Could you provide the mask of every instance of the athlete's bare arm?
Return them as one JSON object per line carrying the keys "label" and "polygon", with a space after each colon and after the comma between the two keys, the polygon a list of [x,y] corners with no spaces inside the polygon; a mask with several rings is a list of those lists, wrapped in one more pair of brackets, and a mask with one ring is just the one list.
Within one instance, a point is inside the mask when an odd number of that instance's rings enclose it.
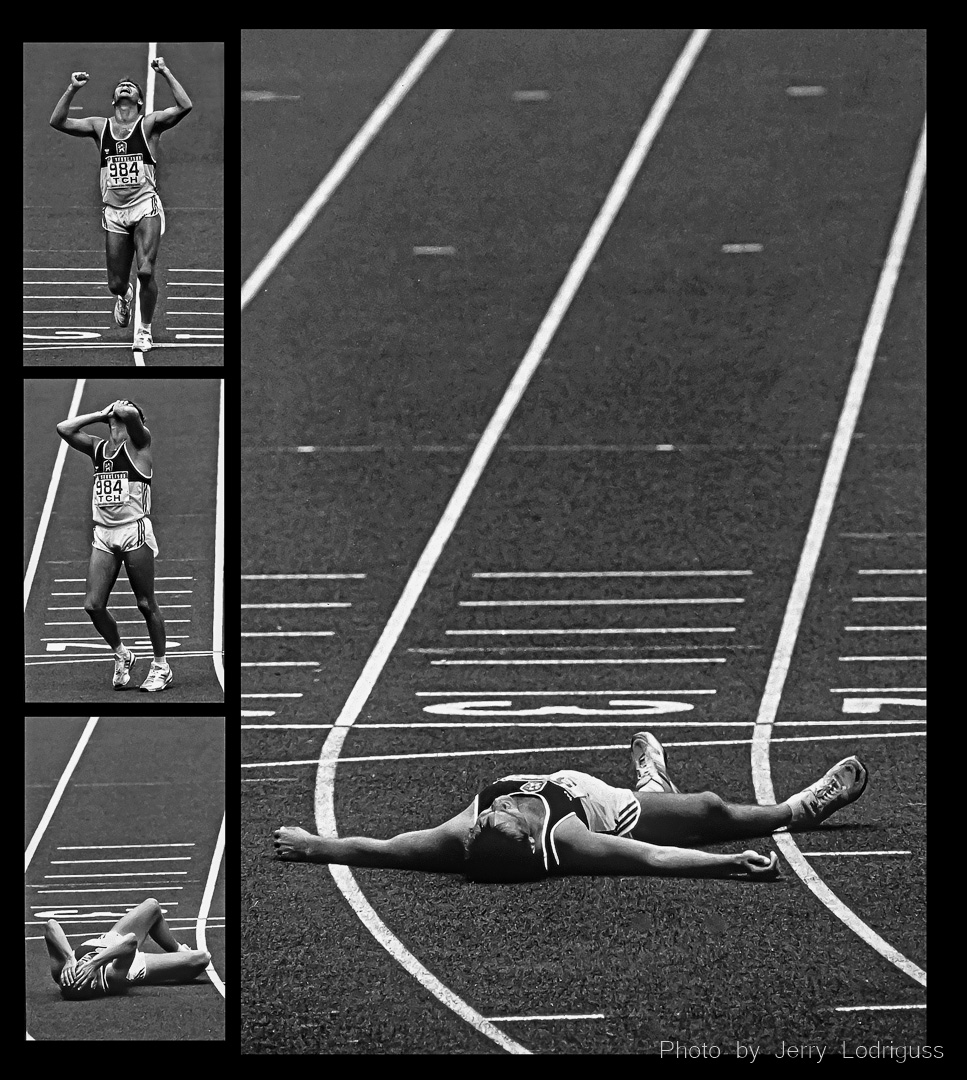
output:
{"label": "athlete's bare arm", "polygon": [[109,408],[89,414],[81,415],[58,423],[56,427],[58,434],[73,448],[92,457],[95,443],[93,436],[81,434],[83,428],[93,423],[106,422],[114,403]]}
{"label": "athlete's bare arm", "polygon": [[138,449],[143,449],[151,443],[151,433],[143,424],[137,409],[125,403],[120,403],[113,406],[113,415],[120,421],[125,424],[128,434],[134,446]]}
{"label": "athlete's bare arm", "polygon": [[735,877],[758,880],[773,880],[778,874],[776,853],[761,855],[750,849],[738,854],[718,854],[683,848],[659,846],[628,838],[591,832],[575,818],[561,823],[554,836],[562,870],[569,874],[618,875],[672,875],[690,877]]}
{"label": "athlete's bare arm", "polygon": [[358,837],[325,839],[311,834],[300,828],[284,827],[276,830],[274,844],[278,857],[290,861],[303,861],[383,868],[445,872],[459,871],[464,865],[464,839],[475,821],[472,803],[464,811],[436,828],[400,834],[386,841]]}
{"label": "athlete's bare arm", "polygon": [[167,67],[163,57],[159,57],[152,61],[152,66],[166,79],[172,91],[176,105],[164,110],[153,112],[145,117],[143,126],[146,138],[176,126],[192,109],[192,103],[186,92]]}
{"label": "athlete's bare arm", "polygon": [[131,933],[122,936],[119,941],[111,945],[83,964],[77,964],[68,983],[80,989],[91,982],[97,969],[111,963],[119,957],[133,957],[137,947],[137,934]]}
{"label": "athlete's bare arm", "polygon": [[76,137],[89,137],[99,141],[104,118],[88,117],[73,119],[69,117],[70,103],[77,92],[88,82],[90,77],[87,72],[74,72],[71,77],[71,84],[56,105],[49,122],[52,128]]}

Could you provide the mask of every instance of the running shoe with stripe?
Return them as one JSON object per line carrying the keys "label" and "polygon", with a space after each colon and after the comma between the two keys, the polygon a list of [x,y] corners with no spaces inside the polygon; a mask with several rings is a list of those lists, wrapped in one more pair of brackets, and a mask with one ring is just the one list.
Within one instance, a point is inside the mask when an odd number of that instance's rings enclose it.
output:
{"label": "running shoe with stripe", "polygon": [[130,318],[131,303],[134,294],[132,286],[129,284],[128,289],[125,295],[117,298],[114,310],[114,319],[117,325],[122,328],[128,325]]}
{"label": "running shoe with stripe", "polygon": [[155,692],[162,691],[170,685],[172,681],[172,673],[170,668],[167,664],[161,665],[153,661],[149,670],[148,675],[140,687],[140,691],[151,692]]}
{"label": "running shoe with stripe", "polygon": [[116,691],[124,688],[129,684],[131,676],[131,671],[136,661],[136,656],[131,650],[127,650],[125,654],[121,657],[115,657],[115,666],[113,680],[113,686]]}
{"label": "running shoe with stripe", "polygon": [[642,731],[633,736],[631,744],[632,759],[636,774],[635,790],[643,790],[647,784],[657,784],[666,792],[681,793],[668,775],[666,754],[660,741],[650,732]]}
{"label": "running shoe with stripe", "polygon": [[868,770],[855,755],[839,761],[817,781],[787,801],[794,813],[789,827],[811,826],[823,821],[836,811],[857,800],[862,794],[868,783]]}
{"label": "running shoe with stripe", "polygon": [[137,330],[132,347],[134,351],[147,351],[153,348],[153,341],[151,332],[142,327]]}

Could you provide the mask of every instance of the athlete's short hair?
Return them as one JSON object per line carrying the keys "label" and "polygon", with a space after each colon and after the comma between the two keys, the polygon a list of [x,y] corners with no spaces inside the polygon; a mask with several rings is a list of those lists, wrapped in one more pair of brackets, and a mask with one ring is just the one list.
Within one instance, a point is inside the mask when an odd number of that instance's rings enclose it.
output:
{"label": "athlete's short hair", "polygon": [[506,882],[534,880],[543,876],[543,863],[531,845],[530,833],[520,821],[503,817],[488,816],[478,820],[468,833],[464,842],[465,858],[465,873],[468,880],[480,882]]}
{"label": "athlete's short hair", "polygon": [[143,112],[144,106],[144,93],[140,85],[132,79],[127,78],[123,78],[116,83],[112,97],[112,105],[117,105],[117,89],[121,84],[129,83],[137,87],[139,96],[139,101],[138,108],[139,112]]}

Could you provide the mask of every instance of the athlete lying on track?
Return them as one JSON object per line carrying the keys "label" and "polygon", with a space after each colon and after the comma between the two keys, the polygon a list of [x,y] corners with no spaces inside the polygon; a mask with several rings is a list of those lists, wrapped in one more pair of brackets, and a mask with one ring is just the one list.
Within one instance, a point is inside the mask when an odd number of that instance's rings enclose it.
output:
{"label": "athlete lying on track", "polygon": [[650,732],[635,734],[631,748],[637,777],[636,790],[617,789],[585,773],[564,770],[548,775],[517,775],[501,778],[485,788],[463,812],[435,828],[402,834],[385,841],[362,838],[321,838],[294,826],[275,830],[275,850],[280,859],[371,867],[464,873],[475,881],[517,881],[564,874],[668,875],[772,880],[778,875],[777,855],[746,850],[737,854],[714,854],[677,846],[681,844],[705,844],[765,836],[780,828],[809,828],[861,796],[869,775],[857,757],[848,757],[831,768],[822,778],[781,804],[768,806],[730,804],[711,792],[682,794],[669,778],[663,746]]}
{"label": "athlete lying on track", "polygon": [[[120,919],[108,933],[94,936],[73,949],[60,925],[52,919],[46,923],[45,936],[50,959],[51,975],[64,997],[70,999],[84,999],[124,993],[131,985],[182,984],[192,982],[207,968],[211,958],[206,950],[192,950],[185,944],[179,944],[172,935],[163,917],[161,907],[156,899],[149,898]],[[148,935],[165,951],[161,955],[141,952],[140,947]]]}

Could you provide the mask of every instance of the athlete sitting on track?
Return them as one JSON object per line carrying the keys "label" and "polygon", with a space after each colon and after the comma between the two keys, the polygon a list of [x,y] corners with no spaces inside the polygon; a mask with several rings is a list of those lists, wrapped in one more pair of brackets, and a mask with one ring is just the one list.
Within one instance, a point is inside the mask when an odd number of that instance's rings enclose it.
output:
{"label": "athlete sitting on track", "polygon": [[[133,985],[185,984],[191,982],[203,973],[212,958],[206,950],[191,950],[186,944],[179,944],[172,935],[163,916],[159,901],[149,898],[120,919],[108,933],[89,938],[76,948],[72,948],[61,926],[53,918],[46,923],[45,938],[49,954],[51,975],[64,997],[70,999],[86,999],[123,993]],[[148,935],[165,951],[163,955],[142,952],[140,948]]]}
{"label": "athlete sitting on track", "polygon": [[[57,432],[71,447],[91,457],[94,463],[93,511],[94,536],[88,574],[85,608],[94,625],[115,654],[114,688],[119,691],[128,685],[136,656],[123,645],[115,619],[106,607],[123,561],[138,608],[145,619],[155,656],[141,690],[150,692],[163,691],[173,679],[166,657],[166,632],[154,592],[154,561],[159,551],[150,521],[152,472],[151,433],[144,425],[144,411],[134,402],[119,399],[103,410],[58,423]],[[107,422],[111,433],[107,440],[80,433],[89,424]]]}
{"label": "athlete sitting on track", "polygon": [[144,104],[142,87],[126,77],[115,86],[112,101],[114,118],[98,117],[68,118],[71,99],[91,78],[87,72],[72,72],[70,85],[55,107],[49,126],[75,137],[89,137],[98,142],[100,157],[100,182],[103,205],[102,226],[106,234],[106,253],[109,290],[117,296],[113,317],[120,328],[128,326],[133,290],[130,283],[131,260],[137,251],[142,326],[134,339],[133,349],[142,352],[153,348],[151,324],[158,294],[154,271],[165,226],[164,210],[157,190],[155,173],[160,133],[175,126],[193,109],[191,100],[166,66],[163,56],[156,59],[151,64],[168,82],[177,105],[142,116]]}
{"label": "athlete sitting on track", "polygon": [[385,868],[461,872],[474,881],[518,881],[563,874],[667,875],[772,880],[778,875],[777,856],[747,850],[737,854],[714,854],[671,845],[717,843],[767,835],[780,828],[809,828],[860,797],[868,780],[867,770],[855,756],[842,760],[816,782],[777,806],[730,805],[713,793],[682,794],[669,778],[663,746],[650,732],[635,734],[631,748],[637,779],[635,791],[614,788],[587,774],[566,769],[549,775],[506,776],[486,787],[464,811],[436,828],[402,834],[388,840],[320,838],[300,828],[284,827],[274,831],[276,853],[281,859]]}

